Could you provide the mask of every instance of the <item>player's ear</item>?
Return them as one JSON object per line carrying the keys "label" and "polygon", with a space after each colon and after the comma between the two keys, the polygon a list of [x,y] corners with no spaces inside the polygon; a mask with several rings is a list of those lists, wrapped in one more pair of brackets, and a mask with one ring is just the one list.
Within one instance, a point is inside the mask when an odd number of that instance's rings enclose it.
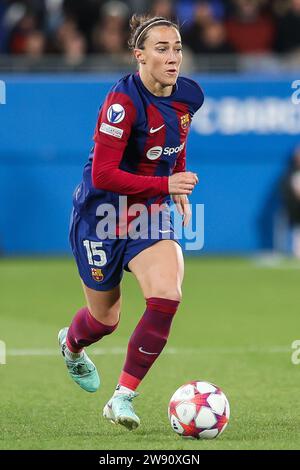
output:
{"label": "player's ear", "polygon": [[135,58],[139,64],[145,64],[144,51],[141,49],[134,49],[134,54]]}

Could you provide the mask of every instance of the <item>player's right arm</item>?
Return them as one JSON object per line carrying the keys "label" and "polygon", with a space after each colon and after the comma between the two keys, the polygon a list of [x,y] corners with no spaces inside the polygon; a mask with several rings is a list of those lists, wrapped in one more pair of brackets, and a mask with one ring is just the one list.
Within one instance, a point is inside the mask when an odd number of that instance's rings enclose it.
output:
{"label": "player's right arm", "polygon": [[[126,195],[138,195],[148,197],[171,194],[190,194],[196,182],[194,174],[189,172],[178,173],[169,177],[165,176],[147,176],[137,175],[124,171],[119,168],[130,134],[136,118],[136,110],[129,96],[124,93],[112,92],[108,96],[100,112],[94,136],[95,145],[93,162],[92,167],[92,181],[95,188],[115,192]],[[123,109],[118,117],[112,123],[111,111],[113,104],[120,104]]]}

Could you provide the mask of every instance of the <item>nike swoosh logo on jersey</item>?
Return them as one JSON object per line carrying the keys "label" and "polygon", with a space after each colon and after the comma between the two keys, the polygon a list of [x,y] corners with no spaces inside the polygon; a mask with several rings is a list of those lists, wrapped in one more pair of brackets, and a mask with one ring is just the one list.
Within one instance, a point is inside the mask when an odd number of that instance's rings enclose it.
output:
{"label": "nike swoosh logo on jersey", "polygon": [[169,233],[172,231],[170,230],[159,230],[160,233]]}
{"label": "nike swoosh logo on jersey", "polygon": [[150,135],[151,134],[155,133],[161,129],[166,125],[164,124],[160,126],[161,127],[155,128],[155,129],[151,127],[150,131]]}
{"label": "nike swoosh logo on jersey", "polygon": [[156,355],[159,353],[146,352],[148,351],[143,350],[143,349],[141,346],[139,349],[140,352],[150,355]]}

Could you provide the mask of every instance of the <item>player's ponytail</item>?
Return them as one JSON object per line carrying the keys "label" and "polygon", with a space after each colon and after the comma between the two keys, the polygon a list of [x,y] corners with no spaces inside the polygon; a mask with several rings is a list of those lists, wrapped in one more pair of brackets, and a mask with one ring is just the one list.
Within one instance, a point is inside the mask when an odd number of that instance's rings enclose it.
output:
{"label": "player's ponytail", "polygon": [[175,27],[178,31],[180,26],[172,21],[164,17],[151,17],[151,15],[140,15],[134,14],[131,18],[129,23],[130,27],[130,35],[128,43],[129,48],[132,49],[136,48],[143,49],[145,40],[147,39],[149,30],[156,26],[164,26]]}

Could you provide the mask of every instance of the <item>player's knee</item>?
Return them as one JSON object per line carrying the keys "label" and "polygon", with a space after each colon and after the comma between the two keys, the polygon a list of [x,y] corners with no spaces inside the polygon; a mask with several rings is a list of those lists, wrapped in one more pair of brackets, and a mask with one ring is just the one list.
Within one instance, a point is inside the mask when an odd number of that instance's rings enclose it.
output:
{"label": "player's knee", "polygon": [[109,308],[105,309],[99,308],[101,309],[94,309],[90,312],[96,320],[106,325],[111,326],[117,325],[119,321],[120,315],[120,304],[115,304],[115,305]]}
{"label": "player's knee", "polygon": [[154,297],[172,300],[176,301],[181,302],[182,298],[182,292],[180,287],[176,286],[157,286],[152,290],[153,294],[150,296]]}

